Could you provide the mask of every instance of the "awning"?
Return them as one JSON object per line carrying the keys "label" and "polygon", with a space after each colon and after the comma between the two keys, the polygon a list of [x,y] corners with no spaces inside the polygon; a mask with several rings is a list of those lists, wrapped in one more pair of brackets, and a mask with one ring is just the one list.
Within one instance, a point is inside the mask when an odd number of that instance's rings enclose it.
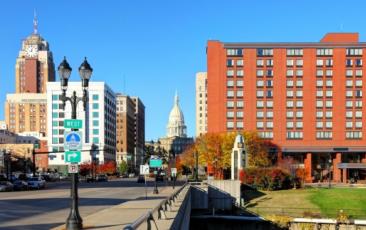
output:
{"label": "awning", "polygon": [[336,166],[340,169],[366,169],[366,163],[340,163]]}

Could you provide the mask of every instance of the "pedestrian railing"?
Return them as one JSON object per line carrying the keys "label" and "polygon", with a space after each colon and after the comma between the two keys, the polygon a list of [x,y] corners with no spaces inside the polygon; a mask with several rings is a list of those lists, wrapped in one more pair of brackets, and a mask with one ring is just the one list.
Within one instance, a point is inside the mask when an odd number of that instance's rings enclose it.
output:
{"label": "pedestrian railing", "polygon": [[158,229],[157,222],[159,220],[163,220],[167,219],[167,217],[166,212],[174,210],[173,209],[173,207],[177,202],[182,203],[185,198],[190,186],[186,183],[169,197],[161,201],[157,206],[141,216],[136,220],[132,223],[123,228],[125,229],[123,230],[134,230],[140,228],[144,225],[146,225],[146,229],[150,230],[151,229]]}

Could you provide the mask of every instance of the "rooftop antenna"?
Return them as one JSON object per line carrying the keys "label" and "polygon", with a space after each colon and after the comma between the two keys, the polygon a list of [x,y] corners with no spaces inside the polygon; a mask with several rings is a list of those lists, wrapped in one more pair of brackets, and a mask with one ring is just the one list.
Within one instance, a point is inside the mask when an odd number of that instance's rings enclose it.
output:
{"label": "rooftop antenna", "polygon": [[33,27],[33,34],[38,34],[38,21],[36,11],[34,8],[34,12]]}

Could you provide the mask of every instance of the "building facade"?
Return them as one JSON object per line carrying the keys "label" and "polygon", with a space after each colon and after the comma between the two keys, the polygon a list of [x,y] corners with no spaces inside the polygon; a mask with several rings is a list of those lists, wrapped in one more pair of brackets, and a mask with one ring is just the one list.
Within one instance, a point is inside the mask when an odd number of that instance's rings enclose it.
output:
{"label": "building facade", "polygon": [[306,181],[317,181],[330,178],[334,181],[343,182],[366,179],[366,146],[364,141],[365,107],[364,84],[363,75],[365,71],[363,51],[366,47],[366,43],[359,41],[359,35],[355,33],[328,33],[319,42],[305,43],[226,43],[218,41],[208,41],[207,48],[208,110],[208,132],[236,131],[241,130],[256,131],[261,136],[271,141],[279,147],[276,149],[279,159],[289,155],[297,161],[299,167],[305,167],[306,175]]}
{"label": "building facade", "polygon": [[117,104],[117,144],[116,161],[119,165],[123,160],[127,162],[133,169],[141,164],[143,156],[143,146],[145,139],[145,108],[141,100],[137,97],[132,97],[125,95],[117,94],[116,98]]}
{"label": "building facade", "polygon": [[[115,161],[116,157],[116,98],[114,93],[108,85],[103,82],[90,82],[88,90],[88,103],[85,111],[82,103],[80,102],[77,107],[77,119],[82,119],[82,127],[80,130],[82,133],[82,138],[83,150],[91,150],[93,144],[98,149],[96,157],[99,165],[109,161]],[[47,83],[47,93],[48,119],[47,124],[50,131],[48,137],[48,150],[54,152],[49,154],[49,165],[60,170],[66,170],[66,165],[64,158],[64,139],[65,131],[70,131],[69,129],[65,130],[64,123],[64,119],[71,119],[71,105],[68,101],[65,106],[65,110],[62,109],[62,103],[60,99],[62,91],[58,82]],[[75,90],[78,97],[82,97],[83,90],[80,82],[69,82],[66,94],[69,97]],[[91,162],[93,153],[88,151],[83,151],[81,157],[81,162]]]}
{"label": "building facade", "polygon": [[207,132],[207,73],[205,72],[200,72],[196,74],[196,136],[199,136]]}

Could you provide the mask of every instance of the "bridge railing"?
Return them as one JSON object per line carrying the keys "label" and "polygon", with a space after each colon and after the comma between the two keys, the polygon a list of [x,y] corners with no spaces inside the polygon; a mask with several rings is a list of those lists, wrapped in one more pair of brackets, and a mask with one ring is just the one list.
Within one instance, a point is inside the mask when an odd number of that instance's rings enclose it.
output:
{"label": "bridge railing", "polygon": [[181,197],[179,197],[184,189],[187,189],[187,183],[184,184],[184,185],[167,198],[161,201],[157,206],[146,213],[142,215],[136,220],[132,223],[123,228],[125,230],[134,230],[145,225],[146,225],[146,229],[150,230],[151,229],[158,229],[156,220],[163,220],[167,218],[165,212],[170,210],[171,212],[173,204]]}

